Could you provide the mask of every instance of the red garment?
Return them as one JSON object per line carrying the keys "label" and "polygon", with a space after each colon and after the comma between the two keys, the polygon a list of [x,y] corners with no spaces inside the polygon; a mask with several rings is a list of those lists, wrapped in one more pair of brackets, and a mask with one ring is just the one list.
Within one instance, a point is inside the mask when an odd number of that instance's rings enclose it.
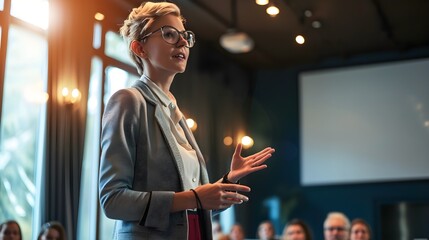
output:
{"label": "red garment", "polygon": [[188,213],[188,240],[202,240],[201,237],[199,221],[198,215],[195,213]]}

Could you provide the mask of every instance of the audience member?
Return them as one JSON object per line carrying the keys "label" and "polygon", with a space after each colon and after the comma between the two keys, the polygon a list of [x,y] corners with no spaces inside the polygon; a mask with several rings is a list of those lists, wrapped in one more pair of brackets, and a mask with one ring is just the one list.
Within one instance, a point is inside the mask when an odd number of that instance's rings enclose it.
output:
{"label": "audience member", "polygon": [[245,238],[245,233],[243,227],[239,224],[234,224],[231,228],[230,232],[229,237],[230,240],[244,240]]}
{"label": "audience member", "polygon": [[282,239],[285,240],[312,240],[312,236],[310,230],[308,226],[304,221],[297,219],[293,219],[286,224],[283,231]]}
{"label": "audience member", "polygon": [[40,232],[38,236],[37,240],[66,240],[66,236],[64,228],[61,223],[55,221],[51,221],[44,224],[43,224]]}
{"label": "audience member", "polygon": [[22,234],[21,229],[19,225],[16,221],[12,220],[8,220],[0,224],[0,240],[22,240]]}
{"label": "audience member", "polygon": [[257,235],[258,239],[265,240],[270,240],[275,239],[275,232],[274,225],[269,221],[264,221],[258,226]]}
{"label": "audience member", "polygon": [[350,235],[350,240],[370,240],[371,238],[371,229],[369,225],[365,220],[357,218],[358,219],[354,219],[351,224]]}
{"label": "audience member", "polygon": [[324,234],[325,240],[348,240],[349,238],[350,221],[349,220],[343,213],[339,212],[332,212],[328,214],[326,219],[324,223]]}
{"label": "audience member", "polygon": [[218,221],[213,221],[212,224],[212,230],[213,236],[213,240],[218,240],[225,239],[226,234],[223,233],[222,227]]}

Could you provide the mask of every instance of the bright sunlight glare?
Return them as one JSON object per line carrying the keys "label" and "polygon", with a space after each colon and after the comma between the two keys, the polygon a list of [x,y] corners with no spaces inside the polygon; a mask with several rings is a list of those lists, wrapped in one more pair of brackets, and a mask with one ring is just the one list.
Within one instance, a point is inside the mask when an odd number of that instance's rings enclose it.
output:
{"label": "bright sunlight glare", "polygon": [[48,28],[49,18],[49,2],[46,0],[36,0],[32,1],[20,0],[13,0],[11,7],[11,15],[29,23],[37,26],[45,30],[49,29]]}

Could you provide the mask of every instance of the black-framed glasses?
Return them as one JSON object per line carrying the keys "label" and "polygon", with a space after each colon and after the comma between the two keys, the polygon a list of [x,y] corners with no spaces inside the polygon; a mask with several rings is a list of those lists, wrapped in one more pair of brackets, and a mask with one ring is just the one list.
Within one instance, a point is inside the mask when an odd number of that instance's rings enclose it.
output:
{"label": "black-framed glasses", "polygon": [[165,42],[172,45],[176,45],[179,41],[180,40],[180,36],[182,36],[186,41],[187,42],[186,47],[191,48],[194,46],[195,42],[195,34],[191,31],[183,31],[181,32],[175,28],[171,26],[164,26],[147,34],[139,40],[143,40],[147,38],[153,34],[159,31],[161,31],[162,38],[163,38]]}

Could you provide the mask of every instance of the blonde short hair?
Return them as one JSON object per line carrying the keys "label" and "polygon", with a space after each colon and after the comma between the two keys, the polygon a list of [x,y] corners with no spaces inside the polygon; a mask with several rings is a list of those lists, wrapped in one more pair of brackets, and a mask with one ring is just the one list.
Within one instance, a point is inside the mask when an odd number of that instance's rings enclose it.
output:
{"label": "blonde short hair", "polygon": [[185,24],[185,20],[181,14],[178,6],[173,3],[165,2],[143,2],[139,7],[133,8],[127,19],[125,20],[123,25],[120,29],[120,33],[123,38],[126,42],[128,47],[129,54],[132,60],[135,64],[139,74],[143,74],[143,63],[140,57],[135,55],[130,46],[131,42],[135,40],[141,40],[141,37],[143,37],[149,27],[159,18],[168,14],[172,14],[180,18],[180,20]]}

